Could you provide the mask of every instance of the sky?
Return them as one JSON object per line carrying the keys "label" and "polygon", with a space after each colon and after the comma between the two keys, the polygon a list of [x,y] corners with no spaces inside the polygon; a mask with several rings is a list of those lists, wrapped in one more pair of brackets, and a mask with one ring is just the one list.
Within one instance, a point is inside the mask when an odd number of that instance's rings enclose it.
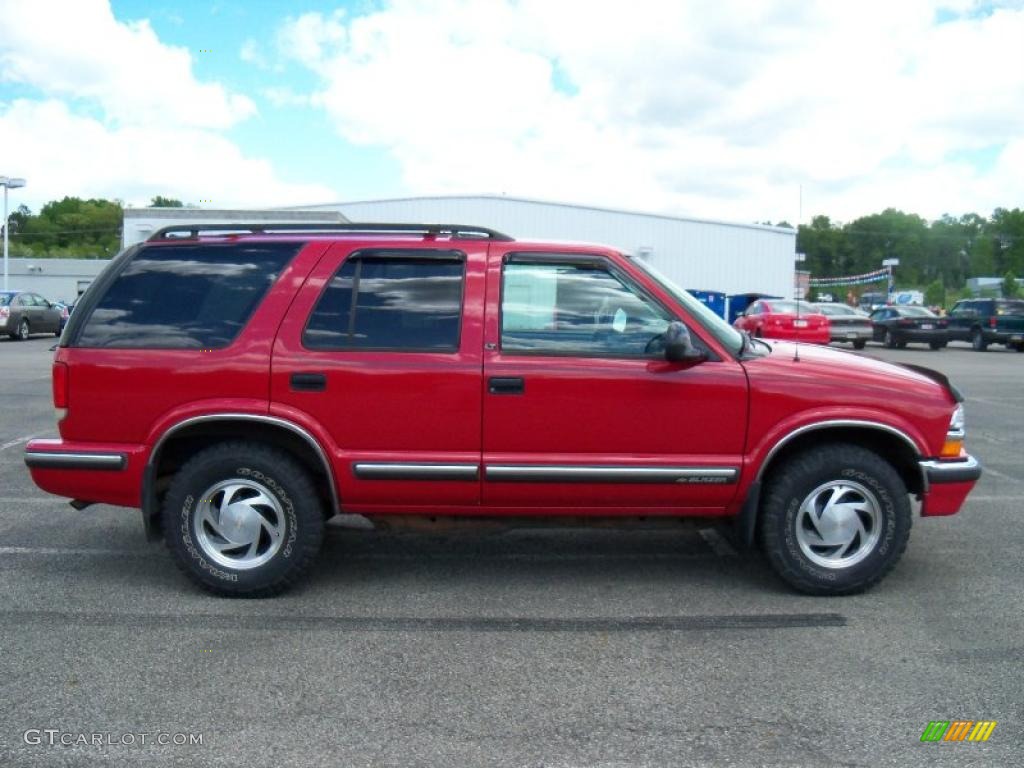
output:
{"label": "sky", "polygon": [[38,206],[66,195],[113,198],[141,207],[158,193],[205,207],[269,207],[422,195],[495,194],[735,221],[804,221],[820,213],[842,222],[892,206],[927,218],[1024,206],[1024,3],[965,0],[725,0],[601,3],[572,0],[246,0],[0,0],[0,175],[26,177],[29,186],[11,192],[12,205]]}

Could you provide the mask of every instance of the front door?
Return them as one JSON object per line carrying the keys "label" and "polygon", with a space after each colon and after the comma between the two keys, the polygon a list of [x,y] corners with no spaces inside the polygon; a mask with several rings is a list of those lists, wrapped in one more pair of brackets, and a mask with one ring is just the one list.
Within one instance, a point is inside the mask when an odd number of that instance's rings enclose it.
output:
{"label": "front door", "polygon": [[582,514],[619,514],[685,511],[695,514],[720,514],[734,496],[742,460],[747,413],[747,380],[741,365],[730,356],[688,366],[667,363],[658,353],[658,339],[672,319],[689,323],[695,344],[705,346],[695,324],[645,291],[613,254],[534,253],[492,245],[488,274],[488,303],[484,360],[483,503],[488,508],[513,512],[534,509]]}
{"label": "front door", "polygon": [[313,270],[285,318],[275,343],[272,367],[272,408],[295,420],[316,425],[327,434],[319,437],[330,446],[343,507],[352,512],[411,512],[479,504],[483,294],[486,244],[460,244],[456,249],[440,242],[434,250],[335,245]]}

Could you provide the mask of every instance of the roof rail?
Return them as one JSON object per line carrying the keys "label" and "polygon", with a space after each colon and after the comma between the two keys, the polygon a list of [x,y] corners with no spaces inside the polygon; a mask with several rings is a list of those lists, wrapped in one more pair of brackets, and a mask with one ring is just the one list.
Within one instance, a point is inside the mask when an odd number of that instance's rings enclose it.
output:
{"label": "roof rail", "polygon": [[271,234],[279,232],[290,232],[310,234],[337,232],[372,233],[419,233],[431,236],[446,234],[455,237],[471,237],[501,241],[514,241],[512,237],[497,231],[482,227],[463,225],[437,224],[345,223],[286,223],[220,223],[208,224],[192,223],[167,226],[156,231],[148,238],[147,242],[175,239],[198,238],[201,233],[250,234]]}

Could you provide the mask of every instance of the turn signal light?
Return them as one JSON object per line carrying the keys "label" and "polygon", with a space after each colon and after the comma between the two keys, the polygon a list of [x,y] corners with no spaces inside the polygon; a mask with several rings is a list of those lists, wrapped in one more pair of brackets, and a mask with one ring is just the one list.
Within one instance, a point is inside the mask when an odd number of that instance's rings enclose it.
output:
{"label": "turn signal light", "polygon": [[957,458],[961,455],[963,447],[963,437],[947,437],[942,447],[940,454],[940,458]]}

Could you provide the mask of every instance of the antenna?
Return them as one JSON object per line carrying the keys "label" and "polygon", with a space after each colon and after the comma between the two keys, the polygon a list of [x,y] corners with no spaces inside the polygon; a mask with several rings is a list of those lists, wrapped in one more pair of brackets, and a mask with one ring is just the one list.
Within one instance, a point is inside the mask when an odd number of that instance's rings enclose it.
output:
{"label": "antenna", "polygon": [[[794,281],[795,291],[794,289],[797,312],[793,327],[798,328],[796,324],[800,320],[801,312],[801,303],[802,284],[797,274]],[[799,337],[798,332],[795,337],[794,358],[794,362],[800,362],[799,351]],[[806,256],[804,253],[796,252],[794,261],[798,264],[805,262]]]}
{"label": "antenna", "polygon": [[[800,321],[800,312],[801,308],[800,304],[802,289],[801,282],[797,273],[794,282],[797,313],[794,323],[794,327],[798,329],[797,323]],[[798,187],[798,215],[796,225],[797,237],[799,234],[799,230],[802,220],[802,183]],[[800,362],[799,351],[799,335],[798,331],[795,337],[794,355],[793,362]],[[799,264],[804,262],[806,258],[806,254],[798,251],[795,255],[795,262]]]}

